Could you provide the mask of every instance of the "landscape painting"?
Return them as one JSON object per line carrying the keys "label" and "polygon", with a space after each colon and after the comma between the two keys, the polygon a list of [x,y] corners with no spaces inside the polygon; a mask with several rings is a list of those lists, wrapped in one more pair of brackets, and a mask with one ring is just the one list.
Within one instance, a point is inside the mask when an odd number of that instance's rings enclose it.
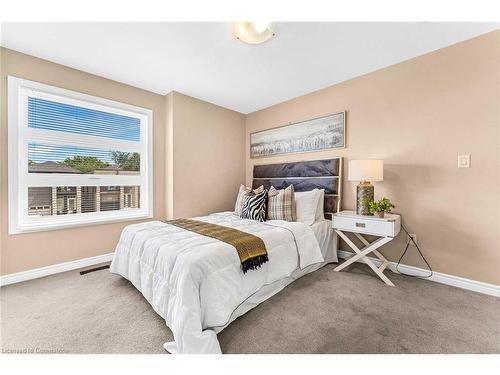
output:
{"label": "landscape painting", "polygon": [[345,112],[340,112],[334,114],[272,129],[254,133],[250,135],[250,148],[251,158],[257,158],[289,153],[298,153],[345,147]]}

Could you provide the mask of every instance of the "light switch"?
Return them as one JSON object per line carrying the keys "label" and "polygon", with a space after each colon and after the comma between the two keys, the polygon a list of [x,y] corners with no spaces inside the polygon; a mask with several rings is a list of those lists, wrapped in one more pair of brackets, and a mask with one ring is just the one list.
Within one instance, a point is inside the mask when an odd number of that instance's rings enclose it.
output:
{"label": "light switch", "polygon": [[458,168],[470,168],[470,154],[465,154],[463,155],[458,155]]}

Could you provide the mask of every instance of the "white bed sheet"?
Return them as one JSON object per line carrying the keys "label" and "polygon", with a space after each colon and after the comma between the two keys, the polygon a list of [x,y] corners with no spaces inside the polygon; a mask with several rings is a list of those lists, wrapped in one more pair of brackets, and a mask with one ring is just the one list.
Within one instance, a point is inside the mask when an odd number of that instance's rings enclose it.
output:
{"label": "white bed sheet", "polygon": [[[292,281],[321,267],[329,258],[328,251],[334,247],[325,245],[329,241],[325,235],[326,223],[312,227],[299,223],[276,221],[262,223],[238,218],[230,213],[219,213],[196,219],[236,228],[256,235],[264,240],[270,260],[257,270],[250,270],[244,276],[241,271],[238,257],[233,247],[223,242],[203,236],[157,221],[130,225],[124,228],[111,265],[111,272],[119,274],[131,281],[150,303],[157,313],[164,318],[174,335],[175,342],[165,344],[168,351],[186,353],[221,353],[216,334],[233,320],[281,290]],[[317,235],[324,248],[319,248]]]}
{"label": "white bed sheet", "polygon": [[337,252],[337,248],[336,243],[334,246],[334,241],[336,241],[336,237],[334,232],[332,228],[332,224],[331,220],[325,220],[317,221],[311,225],[311,229],[312,229],[317,240],[324,258],[325,262],[330,263],[334,262],[338,262]]}
{"label": "white bed sheet", "polygon": [[324,261],[319,263],[312,264],[301,270],[299,266],[294,270],[290,276],[284,277],[271,283],[264,285],[257,291],[240,304],[233,312],[230,318],[224,326],[212,327],[217,334],[238,317],[243,315],[250,310],[279,292],[291,283],[299,278],[317,270],[329,263],[334,263],[338,262],[337,250],[338,242],[333,230],[331,220],[325,220],[314,222],[310,227],[319,245]]}

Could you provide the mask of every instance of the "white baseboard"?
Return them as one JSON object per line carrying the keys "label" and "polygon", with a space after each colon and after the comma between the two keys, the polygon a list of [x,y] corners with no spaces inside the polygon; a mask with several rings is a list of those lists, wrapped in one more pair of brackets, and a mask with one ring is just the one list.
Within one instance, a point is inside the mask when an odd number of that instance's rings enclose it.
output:
{"label": "white baseboard", "polygon": [[[428,280],[452,286],[477,292],[498,297],[500,297],[500,285],[490,284],[460,277],[434,271],[432,277],[426,279]],[[398,268],[402,273],[417,276],[424,276],[429,274],[429,271],[421,268],[400,264]],[[344,259],[352,255],[354,253],[342,250],[338,250],[338,257]],[[378,258],[368,257],[375,265],[380,266],[382,262]],[[393,262],[390,263],[392,267],[396,267],[397,263]]]}
{"label": "white baseboard", "polygon": [[[114,253],[109,253],[101,255],[58,264],[3,276],[0,277],[0,286],[3,286],[55,274],[90,266],[111,261]],[[473,280],[438,272],[433,272],[433,276],[427,279],[428,280],[448,285],[473,291],[493,296],[500,297],[500,286]],[[407,265],[400,264],[399,269],[401,272],[412,275],[427,275],[428,271],[420,268]],[[342,250],[338,250],[338,257],[343,259],[349,257],[353,253]],[[378,258],[369,257],[378,267],[382,263]],[[390,262],[393,267],[397,266],[395,262]]]}
{"label": "white baseboard", "polygon": [[66,262],[30,270],[6,275],[0,277],[0,286],[3,286],[24,281],[64,272],[94,265],[111,261],[114,253],[109,253],[101,255],[67,262]]}

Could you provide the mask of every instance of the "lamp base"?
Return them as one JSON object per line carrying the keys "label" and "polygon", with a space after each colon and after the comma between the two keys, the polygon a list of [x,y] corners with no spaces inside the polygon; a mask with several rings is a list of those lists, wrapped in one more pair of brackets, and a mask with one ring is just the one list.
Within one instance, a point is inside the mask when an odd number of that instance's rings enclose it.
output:
{"label": "lamp base", "polygon": [[357,190],[356,213],[359,215],[374,215],[369,212],[369,202],[374,199],[374,187],[369,181],[364,181],[357,185]]}

